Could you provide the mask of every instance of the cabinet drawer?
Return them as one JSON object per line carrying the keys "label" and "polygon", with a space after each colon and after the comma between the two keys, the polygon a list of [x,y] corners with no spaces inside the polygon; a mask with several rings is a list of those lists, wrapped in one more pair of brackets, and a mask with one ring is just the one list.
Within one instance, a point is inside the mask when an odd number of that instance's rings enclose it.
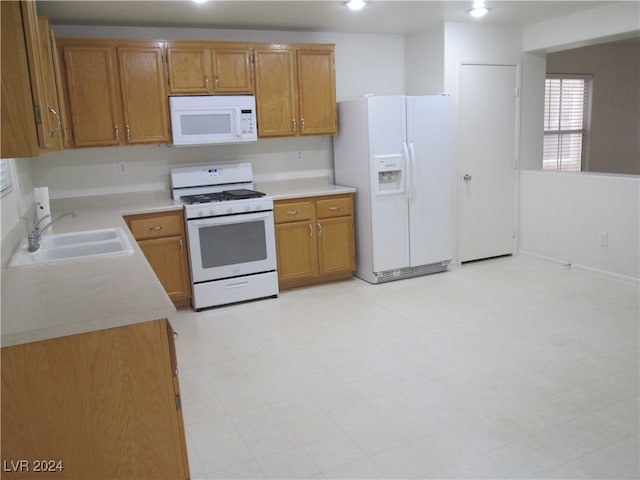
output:
{"label": "cabinet drawer", "polygon": [[344,216],[353,215],[353,203],[351,197],[336,197],[334,198],[329,198],[316,201],[316,212],[317,218],[326,218]]}
{"label": "cabinet drawer", "polygon": [[293,202],[281,204],[274,204],[274,213],[275,223],[281,223],[304,220],[310,220],[313,216],[313,207],[311,202],[306,201],[304,202]]}
{"label": "cabinet drawer", "polygon": [[127,217],[127,222],[136,240],[181,235],[184,233],[183,218],[181,212],[172,214],[157,214],[133,216]]}

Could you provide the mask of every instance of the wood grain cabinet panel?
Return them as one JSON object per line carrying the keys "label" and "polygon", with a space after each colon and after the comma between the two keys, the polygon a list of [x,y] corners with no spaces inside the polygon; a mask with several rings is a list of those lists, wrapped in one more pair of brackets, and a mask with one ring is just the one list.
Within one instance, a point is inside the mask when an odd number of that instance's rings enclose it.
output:
{"label": "wood grain cabinet panel", "polygon": [[159,280],[174,304],[179,307],[187,306],[191,297],[191,284],[188,263],[188,257],[184,226],[184,219],[182,210],[126,216],[125,220],[133,235]]}
{"label": "wood grain cabinet panel", "polygon": [[274,202],[279,288],[284,289],[351,278],[355,266],[355,249],[353,203],[353,196],[349,194],[292,200],[278,200]]}
{"label": "wood grain cabinet panel", "polygon": [[337,133],[337,112],[335,90],[334,46],[324,44],[258,45],[254,46],[256,94],[259,136],[264,137],[333,134]]}
{"label": "wood grain cabinet panel", "polygon": [[58,45],[62,52],[65,68],[68,103],[73,133],[73,143],[74,147],[111,146],[170,142],[168,103],[165,84],[164,45],[163,41],[136,41],[80,39],[58,39]]}
{"label": "wood grain cabinet panel", "polygon": [[52,29],[47,18],[42,16],[38,16],[38,22],[42,73],[44,92],[44,103],[41,107],[41,115],[46,117],[45,148],[50,151],[57,151],[65,149],[65,141],[64,143],[65,132],[63,114],[61,107],[63,103],[61,99],[63,88],[59,83],[60,78],[59,67],[56,56],[55,42]]}
{"label": "wood grain cabinet panel", "polygon": [[0,127],[0,158],[36,157],[39,153],[33,98],[31,91],[24,30],[20,3],[16,1],[2,0],[0,4],[0,32],[1,36],[0,43],[2,72],[0,76],[1,82],[1,95],[0,108],[1,112]]}
{"label": "wood grain cabinet panel", "polygon": [[167,45],[168,73],[169,77],[169,93],[173,95],[204,94],[223,94],[227,93],[246,94],[253,93],[253,86],[249,43],[222,42],[169,41]]}
{"label": "wood grain cabinet panel", "polygon": [[127,144],[150,143],[166,143],[170,142],[169,131],[169,118],[164,76],[163,48],[157,45],[141,46],[121,46],[117,48],[125,140]]}
{"label": "wood grain cabinet panel", "polygon": [[[54,479],[105,478],[120,479],[189,479],[189,470],[181,405],[173,332],[166,319],[147,322],[8,347],[1,348],[2,379],[2,459],[5,466],[22,459],[28,461],[29,470],[4,472],[3,478],[38,478],[42,476]],[[35,461],[53,460],[52,469],[44,473],[34,473]]]}

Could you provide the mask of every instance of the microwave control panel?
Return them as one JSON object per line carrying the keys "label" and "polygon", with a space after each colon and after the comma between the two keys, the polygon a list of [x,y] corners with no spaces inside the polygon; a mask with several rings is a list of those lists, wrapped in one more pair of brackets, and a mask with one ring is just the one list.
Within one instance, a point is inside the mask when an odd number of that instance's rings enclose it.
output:
{"label": "microwave control panel", "polygon": [[253,110],[249,109],[241,109],[240,115],[242,134],[253,134],[255,130]]}

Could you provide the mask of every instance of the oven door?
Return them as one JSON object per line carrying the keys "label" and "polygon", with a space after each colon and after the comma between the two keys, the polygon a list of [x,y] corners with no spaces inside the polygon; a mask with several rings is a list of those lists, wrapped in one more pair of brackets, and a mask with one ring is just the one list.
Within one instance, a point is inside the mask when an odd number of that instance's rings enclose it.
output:
{"label": "oven door", "polygon": [[276,270],[276,253],[273,211],[233,215],[190,220],[186,221],[189,245],[192,280],[195,283],[247,275]]}

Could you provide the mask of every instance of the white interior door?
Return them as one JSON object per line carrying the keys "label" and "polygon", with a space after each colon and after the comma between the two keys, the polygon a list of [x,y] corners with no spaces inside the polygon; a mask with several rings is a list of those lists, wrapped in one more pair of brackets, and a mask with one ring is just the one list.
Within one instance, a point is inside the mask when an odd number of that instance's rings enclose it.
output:
{"label": "white interior door", "polygon": [[459,152],[460,258],[462,262],[513,253],[514,233],[514,196],[517,130],[517,67],[513,65],[482,65],[464,64],[461,69],[461,76],[459,104]]}

